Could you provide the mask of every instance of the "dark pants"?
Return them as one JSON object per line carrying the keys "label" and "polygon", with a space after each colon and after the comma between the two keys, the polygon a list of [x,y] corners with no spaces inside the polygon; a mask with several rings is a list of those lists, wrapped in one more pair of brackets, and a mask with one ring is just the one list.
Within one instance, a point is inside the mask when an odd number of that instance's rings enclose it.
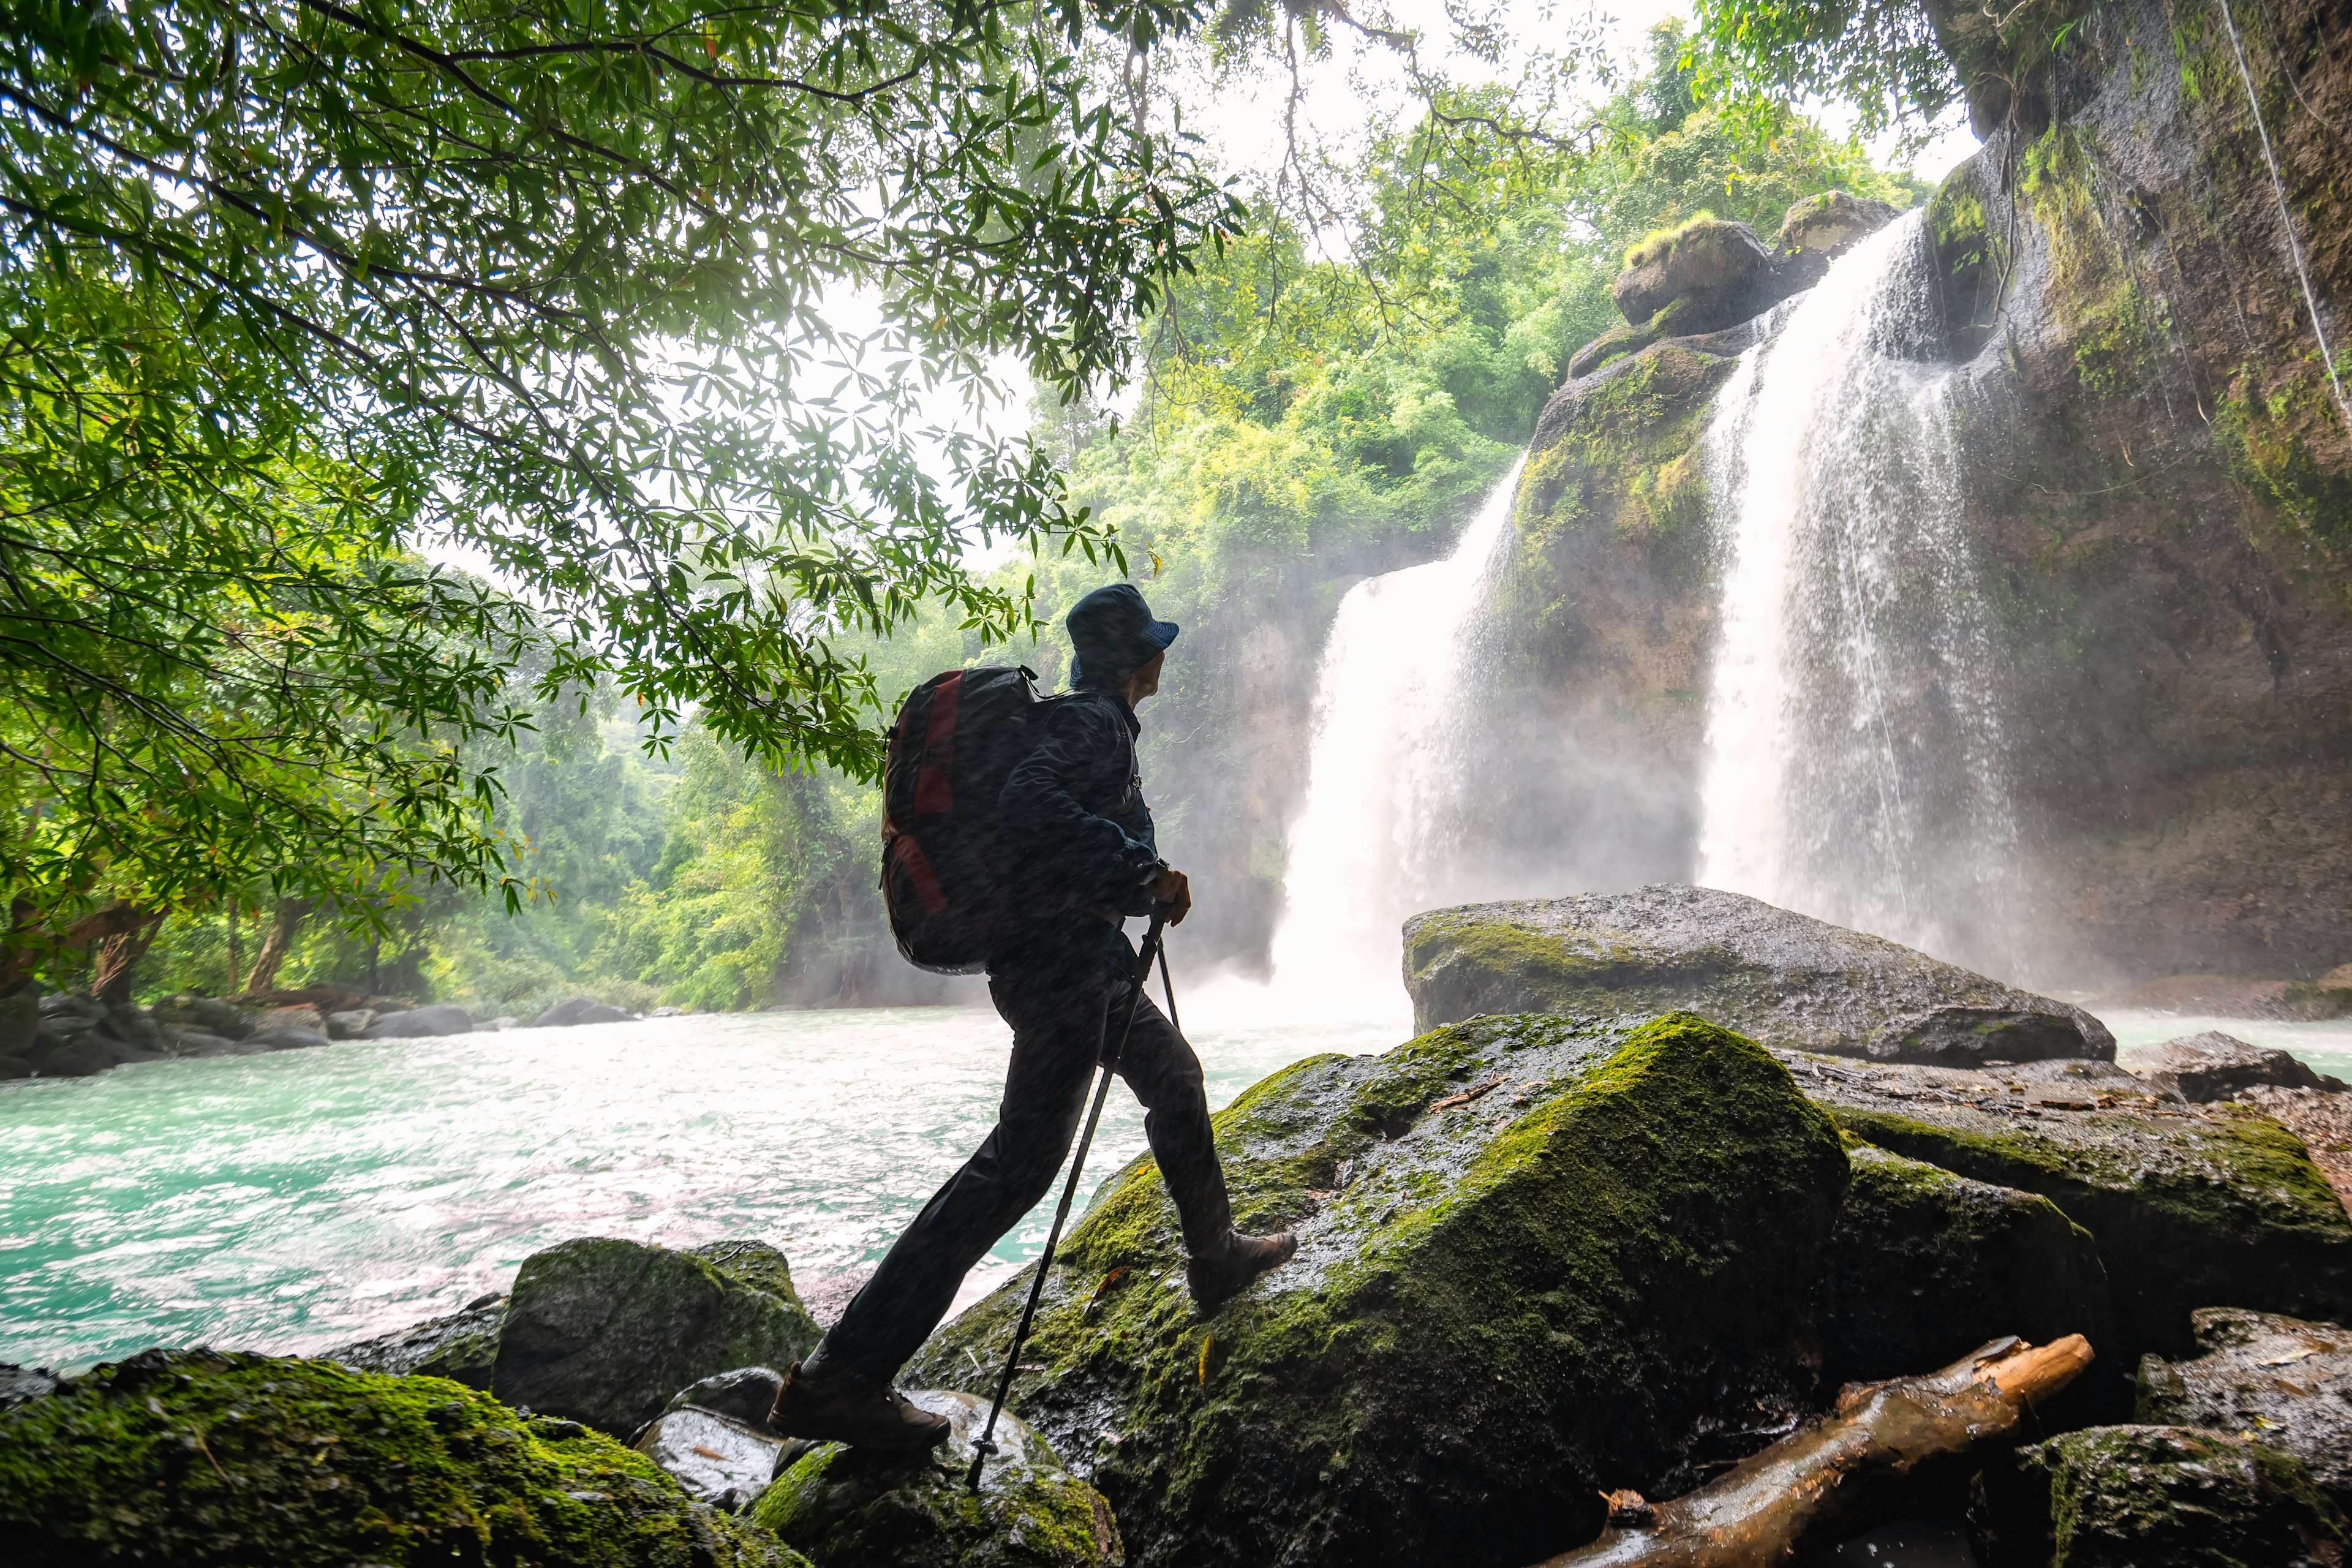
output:
{"label": "dark pants", "polygon": [[[810,1366],[843,1364],[877,1382],[892,1377],[945,1316],[968,1270],[1050,1190],[1085,1111],[1095,1067],[1116,1041],[1138,958],[1127,937],[1108,923],[1081,916],[1079,924],[1042,933],[1016,957],[990,964],[991,998],[1013,1032],[1013,1046],[997,1124],[979,1149],[927,1204],[808,1359]],[[1147,1139],[1177,1206],[1188,1247],[1197,1251],[1221,1242],[1231,1227],[1230,1205],[1212,1136],[1200,1064],[1190,1046],[1147,995],[1139,1007],[1117,1070],[1146,1109]]]}

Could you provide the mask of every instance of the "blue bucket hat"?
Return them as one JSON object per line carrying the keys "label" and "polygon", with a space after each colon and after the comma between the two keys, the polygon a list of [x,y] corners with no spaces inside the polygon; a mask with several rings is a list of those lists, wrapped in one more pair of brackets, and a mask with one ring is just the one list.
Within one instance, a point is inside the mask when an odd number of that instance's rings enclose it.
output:
{"label": "blue bucket hat", "polygon": [[1099,680],[1117,682],[1172,644],[1181,630],[1175,623],[1155,619],[1142,594],[1131,584],[1120,583],[1095,590],[1079,600],[1065,619],[1077,658],[1070,674],[1073,688],[1081,683],[1086,672],[1094,672]]}

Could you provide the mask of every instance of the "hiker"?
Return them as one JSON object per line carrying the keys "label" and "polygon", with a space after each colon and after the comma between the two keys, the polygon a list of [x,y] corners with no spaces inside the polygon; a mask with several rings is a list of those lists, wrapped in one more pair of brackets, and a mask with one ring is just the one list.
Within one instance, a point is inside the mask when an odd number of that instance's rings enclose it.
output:
{"label": "hiker", "polygon": [[[1014,1037],[997,1126],[913,1221],[818,1346],[789,1372],[771,1421],[783,1434],[879,1448],[922,1449],[947,1436],[946,1418],[915,1408],[892,1384],[896,1373],[945,1316],[967,1272],[1047,1192],[1072,1141],[1097,1065],[1112,1048],[1110,1020],[1124,1016],[1139,961],[1121,922],[1159,907],[1180,924],[1192,905],[1187,878],[1160,860],[1136,758],[1136,705],[1154,693],[1176,625],[1154,619],[1138,589],[1120,584],[1086,595],[1066,618],[1073,647],[1072,695],[1057,702],[1034,749],[1012,770],[997,810],[1016,837],[1006,862],[1022,868],[1014,904],[1023,913],[991,942],[986,965],[992,999]],[[1143,996],[1116,1068],[1145,1108],[1148,1142],[1178,1209],[1190,1259],[1187,1278],[1199,1311],[1209,1314],[1297,1249],[1290,1233],[1252,1237],[1236,1233],[1212,1134],[1200,1061],[1181,1033]]]}

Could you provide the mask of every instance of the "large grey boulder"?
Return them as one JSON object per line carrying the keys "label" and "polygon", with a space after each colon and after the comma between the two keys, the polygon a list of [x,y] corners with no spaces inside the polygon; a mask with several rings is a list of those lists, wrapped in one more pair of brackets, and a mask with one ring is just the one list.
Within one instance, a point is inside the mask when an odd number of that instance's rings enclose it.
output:
{"label": "large grey boulder", "polygon": [[2106,1061],[2043,1062],[1969,1071],[1793,1053],[1785,1056],[1801,1086],[1853,1137],[1974,1180],[2042,1194],[2097,1239],[2117,1318],[2115,1335],[2098,1349],[2103,1363],[2126,1377],[2141,1353],[2191,1354],[2190,1313],[2217,1300],[2328,1321],[2352,1315],[2352,1220],[2299,1138],[2271,1117],[2242,1105],[2189,1106],[2158,1098],[2151,1087]]}
{"label": "large grey boulder", "polygon": [[40,996],[28,986],[5,996],[0,996],[0,1059],[26,1058],[32,1053],[41,1023]]}
{"label": "large grey boulder", "polygon": [[1727,891],[1659,883],[1627,892],[1459,907],[1422,913],[1405,922],[1405,977],[1421,1029],[1483,1013],[1549,1012],[1581,1016],[1640,1016],[1686,1008],[1773,1047],[1955,1067],[2055,1058],[2114,1058],[2114,1037],[2096,1019],[2077,1007],[2014,988],[1903,946]]}
{"label": "large grey boulder", "polygon": [[2177,1038],[2131,1052],[2126,1065],[2137,1075],[2184,1100],[2200,1103],[2228,1100],[2256,1085],[2318,1089],[2322,1079],[2310,1067],[2283,1049],[2255,1046],[2217,1030]]}
{"label": "large grey boulder", "polygon": [[[1690,301],[1688,315],[1677,329],[1683,333],[1710,331],[1745,319],[1770,303],[1771,252],[1747,224],[1700,218],[1643,242],[1627,254],[1626,266],[1612,284],[1612,300],[1630,326],[1645,327],[1659,311],[1677,300]],[[1767,293],[1760,305],[1753,299],[1761,289]]]}
{"label": "large grey boulder", "polygon": [[486,1392],[489,1391],[508,1298],[495,1292],[478,1297],[457,1310],[395,1332],[326,1352],[325,1358],[364,1371],[407,1375],[428,1375],[446,1378]]}
{"label": "large grey boulder", "polygon": [[2352,1329],[2231,1308],[2210,1308],[2193,1314],[2194,1335],[2203,1356],[2170,1363],[2151,1354],[2140,1363],[2136,1421],[2254,1433],[2264,1445],[2298,1457],[2339,1506],[2352,1510]]}
{"label": "large grey boulder", "polygon": [[1815,286],[1836,259],[1900,215],[1886,202],[1834,190],[1801,200],[1788,208],[1774,243],[1774,269],[1784,290],[1790,294]]}
{"label": "large grey boulder", "polygon": [[782,1255],[759,1243],[723,1243],[688,1252],[617,1239],[583,1237],[532,1256],[523,1263],[509,1298],[491,1385],[501,1401],[577,1420],[627,1439],[658,1415],[679,1389],[728,1369],[757,1365],[782,1367],[803,1355],[820,1336],[820,1329],[794,1300],[773,1289]]}
{"label": "large grey boulder", "polygon": [[[1388,1568],[1440,1562],[1512,1567],[1590,1541],[1605,1519],[1600,1491],[1615,1486],[1670,1496],[1703,1474],[1729,1420],[1744,1430],[1797,1414],[1817,1380],[1809,1300],[1850,1170],[1836,1136],[1778,1062],[1752,1043],[1685,1013],[1640,1024],[1495,1016],[1435,1030],[1377,1058],[1314,1057],[1260,1082],[1216,1117],[1217,1142],[1241,1227],[1296,1230],[1298,1255],[1205,1320],[1190,1296],[1174,1208],[1148,1158],[1110,1180],[1057,1255],[1013,1389],[1013,1406],[1110,1502],[1138,1567],[1217,1563]],[[999,1363],[1031,1282],[1018,1277],[934,1334],[903,1376],[910,1386],[973,1383]]]}
{"label": "large grey boulder", "polygon": [[1973,1482],[1969,1514],[1972,1544],[1984,1568],[2338,1568],[2352,1549],[2352,1528],[2298,1459],[2241,1436],[2161,1425],[2089,1427],[1994,1458]]}
{"label": "large grey boulder", "polygon": [[939,1450],[917,1456],[879,1454],[826,1443],[794,1459],[752,1506],[751,1519],[825,1568],[944,1568],[948,1565],[995,1568],[1116,1568],[1127,1560],[1110,1507],[1101,1493],[1068,1472],[1039,1435],[1009,1413],[999,1417],[992,1437],[1000,1451],[984,1467],[978,1496],[967,1491],[963,1479],[986,1417],[987,1400],[956,1391],[917,1390],[909,1401],[950,1419],[950,1436]]}
{"label": "large grey boulder", "polygon": [[1852,1151],[1853,1179],[1831,1240],[1822,1294],[1825,1373],[1832,1382],[1869,1381],[1905,1375],[1956,1361],[1975,1346],[2011,1333],[2040,1344],[2081,1332],[2096,1347],[2110,1343],[2114,1310],[2096,1239],[2042,1195],[1969,1179],[1869,1145]]}
{"label": "large grey boulder", "polygon": [[698,1405],[684,1405],[664,1411],[640,1436],[634,1447],[679,1483],[690,1496],[731,1512],[742,1512],[763,1492],[781,1468],[810,1445],[774,1435],[761,1422],[751,1422]]}
{"label": "large grey boulder", "polygon": [[452,1005],[432,1005],[404,1011],[381,1014],[362,1032],[362,1037],[370,1040],[441,1037],[472,1032],[477,1025],[467,1010]]}
{"label": "large grey boulder", "polygon": [[533,1027],[556,1027],[635,1020],[638,1016],[627,1010],[583,996],[575,996],[562,1000],[543,1011],[533,1021]]}

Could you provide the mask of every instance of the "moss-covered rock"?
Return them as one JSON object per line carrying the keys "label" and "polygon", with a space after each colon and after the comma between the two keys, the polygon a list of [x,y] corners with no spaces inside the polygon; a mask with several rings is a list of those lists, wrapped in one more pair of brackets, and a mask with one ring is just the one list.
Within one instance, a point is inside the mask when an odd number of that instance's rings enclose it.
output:
{"label": "moss-covered rock", "polygon": [[488,1393],[490,1388],[508,1300],[503,1293],[490,1293],[476,1299],[456,1312],[424,1321],[403,1331],[331,1350],[324,1357],[362,1371],[444,1377]]}
{"label": "moss-covered rock", "polygon": [[179,1568],[359,1568],[359,1564],[531,1563],[550,1568],[787,1568],[803,1561],[768,1536],[692,1501],[651,1463],[575,1423],[527,1417],[448,1380],[363,1373],[326,1361],[152,1350],[68,1381],[54,1394],[0,1413],[0,1531],[10,1563],[31,1568],[162,1563]]}
{"label": "moss-covered rock", "polygon": [[1910,1374],[1954,1362],[1975,1346],[2009,1333],[2042,1344],[2079,1331],[2096,1348],[2108,1343],[2113,1311],[2096,1241],[2044,1197],[1979,1182],[1864,1144],[1853,1151],[1853,1179],[1831,1241],[1822,1289],[1822,1326],[1831,1378],[1863,1382]]}
{"label": "moss-covered rock", "polygon": [[895,1456],[823,1444],[793,1463],[753,1505],[753,1520],[827,1568],[1112,1568],[1126,1559],[1109,1505],[1099,1491],[1067,1472],[1043,1439],[1010,1414],[1000,1415],[993,1434],[998,1451],[984,1468],[977,1495],[965,1485],[974,1441],[985,1423],[988,1401],[955,1391],[918,1391],[909,1396],[916,1405],[950,1418],[951,1435],[940,1448],[921,1456]]}
{"label": "moss-covered rock", "polygon": [[792,1289],[780,1255],[762,1244],[735,1242],[688,1252],[611,1238],[582,1238],[531,1256],[517,1275],[501,1331],[491,1387],[506,1402],[583,1422],[625,1438],[654,1418],[679,1388],[714,1373],[744,1366],[784,1367],[813,1346],[822,1331],[794,1299],[772,1292]]}
{"label": "moss-covered rock", "polygon": [[2173,1363],[2150,1355],[2140,1365],[2135,1420],[2144,1423],[2208,1427],[2247,1435],[2305,1462],[2316,1482],[2343,1508],[2352,1510],[2352,1329],[2231,1308],[2213,1308],[2195,1312],[2192,1324],[2200,1357]]}
{"label": "moss-covered rock", "polygon": [[1987,1468],[1973,1484],[1969,1515],[1972,1542],[1987,1568],[2335,1568],[2352,1545],[2345,1517],[2316,1486],[2300,1460],[2240,1436],[2185,1427],[2126,1426],[2090,1428],[2025,1447]]}
{"label": "moss-covered rock", "polygon": [[2139,1094],[2128,1076],[2103,1063],[2080,1079],[2007,1068],[1959,1073],[1811,1058],[1796,1062],[1800,1081],[1847,1130],[1864,1141],[1976,1180],[2042,1194],[2097,1238],[2116,1313],[2116,1341],[2099,1349],[2108,1365],[2127,1372],[2147,1351],[2175,1357],[2190,1352],[2190,1312],[2219,1302],[2338,1321],[2352,1309],[2352,1221],[2298,1138],[2271,1118],[2239,1105],[2186,1106]]}
{"label": "moss-covered rock", "polygon": [[[1218,1139],[1242,1226],[1297,1227],[1299,1255],[1205,1321],[1186,1295],[1174,1211],[1148,1160],[1107,1184],[1054,1268],[1015,1394],[1021,1413],[1110,1499],[1139,1563],[1517,1564],[1589,1539],[1601,1523],[1598,1488],[1672,1490],[1702,1461],[1809,1392],[1804,1304],[1848,1170],[1829,1123],[1759,1047],[1699,1018],[1677,1014],[1641,1026],[1581,1026],[1556,1017],[1486,1017],[1435,1030],[1377,1058],[1313,1058],[1263,1081],[1217,1116]],[[940,1382],[1001,1358],[1026,1282],[1015,1281],[946,1326],[910,1370],[913,1381]]]}
{"label": "moss-covered rock", "polygon": [[[1612,283],[1612,298],[1628,324],[1644,324],[1675,300],[1688,300],[1695,309],[1695,319],[1684,331],[1708,332],[1744,320],[1770,304],[1771,253],[1750,227],[1702,214],[1677,227],[1653,235],[1627,251],[1625,268]],[[1759,304],[1751,300],[1760,289],[1767,292]]]}
{"label": "moss-covered rock", "polygon": [[2081,1009],[2008,986],[1901,945],[1719,889],[1660,883],[1629,892],[1458,907],[1417,915],[1405,924],[1405,977],[1421,1028],[1489,1011],[1643,1016],[1687,1007],[1776,1047],[1960,1066],[1989,1059],[2114,1057],[2113,1036]]}

